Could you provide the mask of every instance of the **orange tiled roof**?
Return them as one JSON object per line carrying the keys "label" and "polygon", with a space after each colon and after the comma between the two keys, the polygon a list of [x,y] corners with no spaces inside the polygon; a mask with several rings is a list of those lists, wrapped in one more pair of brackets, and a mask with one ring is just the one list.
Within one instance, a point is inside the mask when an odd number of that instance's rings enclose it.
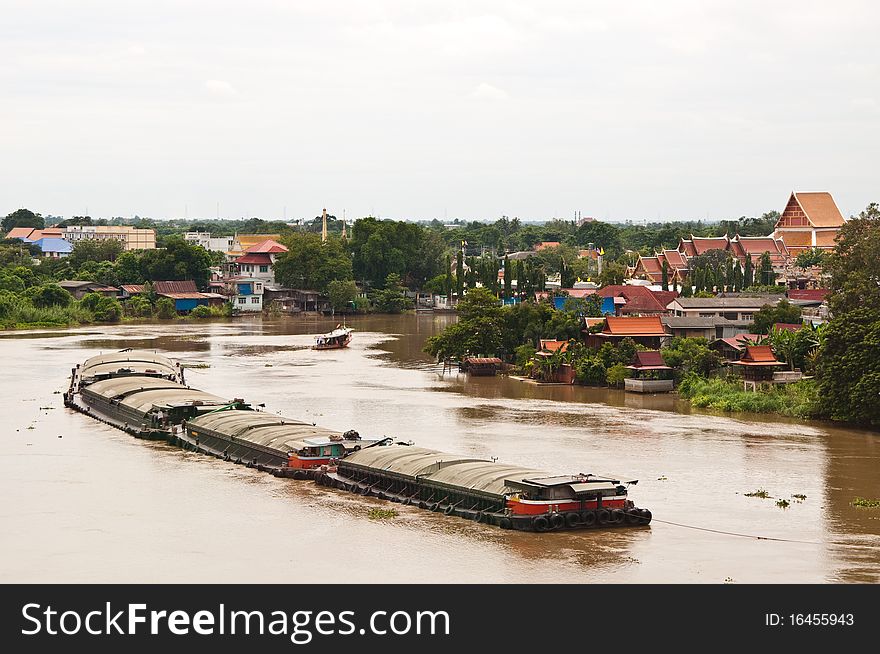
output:
{"label": "orange tiled roof", "polygon": [[540,342],[540,349],[552,352],[560,351],[561,352],[565,352],[568,347],[568,341],[564,341],[548,339],[549,340],[541,339]]}
{"label": "orange tiled roof", "polygon": [[691,239],[697,254],[703,254],[708,251],[716,249],[721,250],[726,250],[730,244],[727,236],[719,237],[696,237],[692,236]]}
{"label": "orange tiled roof", "polygon": [[793,194],[806,215],[811,225],[815,227],[838,227],[844,225],[844,219],[832,197],[829,192],[822,192],[800,193],[793,193]]}
{"label": "orange tiled roof", "polygon": [[249,254],[264,253],[280,253],[287,252],[288,248],[272,239],[266,239],[256,244],[246,248],[245,252]]}
{"label": "orange tiled roof", "polygon": [[24,239],[29,238],[32,233],[36,229],[29,227],[15,227],[6,234],[5,238],[10,239],[17,238]]}
{"label": "orange tiled roof", "polygon": [[740,361],[745,364],[776,364],[781,363],[776,360],[770,345],[750,345],[745,347],[745,352]]}
{"label": "orange tiled roof", "polygon": [[664,250],[662,254],[665,258],[670,268],[677,269],[685,269],[689,266],[684,259],[682,253],[677,250]]}
{"label": "orange tiled roof", "polygon": [[664,336],[668,335],[661,321],[659,316],[627,317],[621,317],[607,316],[605,319],[606,326],[602,334],[610,336]]}

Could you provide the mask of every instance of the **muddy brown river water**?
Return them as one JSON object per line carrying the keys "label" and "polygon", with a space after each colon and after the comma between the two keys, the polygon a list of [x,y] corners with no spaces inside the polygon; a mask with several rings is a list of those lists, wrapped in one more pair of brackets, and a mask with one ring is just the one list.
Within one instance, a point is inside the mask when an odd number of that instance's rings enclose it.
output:
{"label": "muddy brown river water", "polygon": [[[243,319],[222,323],[123,325],[58,331],[0,332],[3,408],[0,489],[0,582],[726,582],[880,582],[880,510],[852,507],[854,497],[880,497],[880,434],[828,425],[747,415],[729,416],[698,413],[673,395],[641,397],[601,389],[538,385],[506,378],[473,378],[442,371],[420,351],[425,339],[453,319],[447,315],[367,316],[349,322],[357,330],[349,350],[312,352],[313,334],[329,330],[334,322],[318,318]],[[421,445],[559,472],[608,473],[640,482],[630,490],[637,505],[651,508],[656,519],[649,528],[540,534],[512,532],[271,475],[158,443],[144,442],[63,407],[61,395],[71,367],[91,355],[126,347],[157,349],[196,367],[187,371],[188,384],[221,395],[243,397],[276,412],[332,428],[413,441]],[[785,510],[771,500],[744,495],[759,489],[792,502]],[[373,507],[395,508],[400,514],[391,520],[369,519]]]}

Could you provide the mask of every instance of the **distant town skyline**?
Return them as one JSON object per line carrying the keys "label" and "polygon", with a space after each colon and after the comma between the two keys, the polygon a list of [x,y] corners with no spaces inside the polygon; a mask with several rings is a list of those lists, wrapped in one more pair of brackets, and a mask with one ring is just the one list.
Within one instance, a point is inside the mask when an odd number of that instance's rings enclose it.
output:
{"label": "distant town skyline", "polygon": [[352,220],[369,215],[405,220],[493,220],[505,215],[527,221],[574,218],[575,212],[607,221],[720,220],[784,210],[790,191],[829,191],[847,218],[879,198],[880,104],[875,34],[880,7],[867,1],[759,3],[633,2],[612,5],[562,1],[546,4],[492,1],[313,3],[286,1],[158,3],[97,1],[86,4],[10,1],[0,28],[0,82],[5,90],[0,109],[0,214],[26,207],[43,215],[212,219],[311,219],[323,209]]}

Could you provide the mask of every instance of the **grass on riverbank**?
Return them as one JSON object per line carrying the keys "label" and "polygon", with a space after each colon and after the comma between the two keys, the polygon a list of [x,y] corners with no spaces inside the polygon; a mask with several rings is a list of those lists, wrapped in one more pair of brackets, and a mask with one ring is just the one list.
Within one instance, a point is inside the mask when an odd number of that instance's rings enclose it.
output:
{"label": "grass on riverbank", "polygon": [[708,379],[692,374],[684,378],[678,388],[680,395],[691,400],[693,406],[731,412],[775,413],[804,419],[820,417],[817,388],[814,380],[810,379],[790,384],[777,385],[754,392],[743,390],[741,383],[718,378]]}

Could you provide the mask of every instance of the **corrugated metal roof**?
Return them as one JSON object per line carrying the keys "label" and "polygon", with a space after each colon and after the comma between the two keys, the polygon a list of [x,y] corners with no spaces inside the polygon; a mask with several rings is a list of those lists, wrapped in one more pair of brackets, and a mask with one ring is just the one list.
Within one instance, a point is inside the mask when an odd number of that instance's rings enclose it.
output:
{"label": "corrugated metal roof", "polygon": [[175,293],[193,293],[198,292],[195,282],[192,280],[182,280],[178,281],[159,281],[153,282],[153,291],[158,294]]}
{"label": "corrugated metal roof", "polygon": [[346,459],[346,464],[351,463],[360,466],[394,473],[405,476],[414,477],[433,473],[447,466],[453,465],[464,462],[481,461],[472,457],[450,454],[430,449],[399,444],[367,448],[349,455]]}

